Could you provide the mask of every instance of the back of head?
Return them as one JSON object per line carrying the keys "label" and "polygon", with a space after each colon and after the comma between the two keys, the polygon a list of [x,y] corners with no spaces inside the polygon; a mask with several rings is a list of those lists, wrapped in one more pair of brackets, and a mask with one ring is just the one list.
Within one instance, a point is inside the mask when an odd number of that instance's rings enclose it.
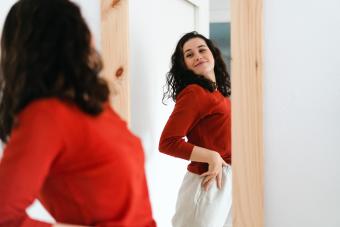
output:
{"label": "back of head", "polygon": [[56,97],[75,104],[84,112],[95,115],[102,111],[102,103],[107,100],[109,91],[107,85],[98,75],[102,67],[100,58],[91,45],[91,35],[78,6],[68,0],[19,0],[12,7],[6,18],[1,39],[1,60],[2,76],[0,80],[1,97],[0,104],[0,137],[4,142],[11,131],[15,117],[27,104],[36,99],[47,97]]}

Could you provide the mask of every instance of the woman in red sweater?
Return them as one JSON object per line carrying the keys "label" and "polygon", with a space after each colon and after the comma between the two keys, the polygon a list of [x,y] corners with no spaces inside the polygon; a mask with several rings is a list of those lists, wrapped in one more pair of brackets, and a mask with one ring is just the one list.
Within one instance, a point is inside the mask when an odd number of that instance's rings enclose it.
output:
{"label": "woman in red sweater", "polygon": [[[4,154],[0,162],[0,227],[90,226],[111,227],[155,227],[150,205],[144,170],[144,156],[140,140],[129,131],[125,123],[111,108],[108,103],[109,90],[107,84],[98,76],[101,69],[101,60],[91,45],[91,34],[81,15],[79,8],[68,0],[19,0],[11,9],[6,19],[1,40],[1,60],[2,76],[0,80],[1,95],[0,104],[0,138],[5,144]],[[52,224],[34,220],[27,215],[25,210],[37,197],[58,223]]]}
{"label": "woman in red sweater", "polygon": [[231,227],[231,134],[230,84],[230,79],[218,48],[216,48],[210,40],[195,32],[191,32],[184,35],[179,41],[172,57],[172,66],[167,75],[167,90],[162,98],[172,98],[176,103],[173,111],[166,124],[160,139],[159,150],[166,154],[191,161],[179,192],[176,207],[176,211],[172,221],[174,227]]}

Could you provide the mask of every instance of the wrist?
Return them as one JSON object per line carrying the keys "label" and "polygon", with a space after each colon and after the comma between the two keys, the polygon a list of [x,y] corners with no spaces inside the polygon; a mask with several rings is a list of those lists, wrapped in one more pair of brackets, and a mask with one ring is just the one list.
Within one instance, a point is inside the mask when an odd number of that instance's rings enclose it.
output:
{"label": "wrist", "polygon": [[214,163],[220,158],[220,157],[219,153],[216,152],[211,150],[210,152],[209,150],[209,157],[208,162],[209,164]]}
{"label": "wrist", "polygon": [[191,154],[190,159],[191,161],[202,162],[210,164],[215,163],[220,159],[220,156],[218,152],[204,148],[198,146],[194,146],[193,150]]}

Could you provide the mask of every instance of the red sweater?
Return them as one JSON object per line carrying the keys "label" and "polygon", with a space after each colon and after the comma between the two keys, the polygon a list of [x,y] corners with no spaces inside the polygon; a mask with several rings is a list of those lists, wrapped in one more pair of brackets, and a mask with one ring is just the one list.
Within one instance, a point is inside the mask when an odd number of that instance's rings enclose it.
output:
{"label": "red sweater", "polygon": [[[159,150],[164,153],[172,156],[184,159],[189,160],[194,146],[198,146],[218,152],[227,163],[231,164],[231,104],[229,99],[224,97],[219,91],[210,92],[198,85],[193,84],[188,86],[179,93],[176,99],[176,103],[173,111],[167,122],[160,139]],[[188,171],[198,174],[202,174],[208,170],[208,164],[199,162],[191,162],[188,167]],[[187,141],[183,138],[187,136]]]}
{"label": "red sweater", "polygon": [[108,105],[99,116],[94,117],[84,113],[74,106],[55,99],[43,99],[31,103],[19,114],[17,123],[5,148],[4,154],[0,164],[0,227],[47,227],[49,224],[33,220],[26,215],[25,210],[37,197],[51,214],[57,222],[63,223],[107,227],[152,227],[156,226],[152,216],[144,170],[144,156],[140,140],[129,131],[126,125]]}

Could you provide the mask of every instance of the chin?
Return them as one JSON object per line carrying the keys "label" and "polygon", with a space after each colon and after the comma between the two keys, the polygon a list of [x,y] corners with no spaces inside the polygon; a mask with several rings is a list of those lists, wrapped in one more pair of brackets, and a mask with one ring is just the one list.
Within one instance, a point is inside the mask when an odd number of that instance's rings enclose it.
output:
{"label": "chin", "polygon": [[206,72],[197,72],[198,75],[201,75],[205,77],[206,78],[208,78],[208,76],[205,76],[209,74]]}
{"label": "chin", "polygon": [[195,74],[200,75],[206,75],[206,71],[194,71]]}

